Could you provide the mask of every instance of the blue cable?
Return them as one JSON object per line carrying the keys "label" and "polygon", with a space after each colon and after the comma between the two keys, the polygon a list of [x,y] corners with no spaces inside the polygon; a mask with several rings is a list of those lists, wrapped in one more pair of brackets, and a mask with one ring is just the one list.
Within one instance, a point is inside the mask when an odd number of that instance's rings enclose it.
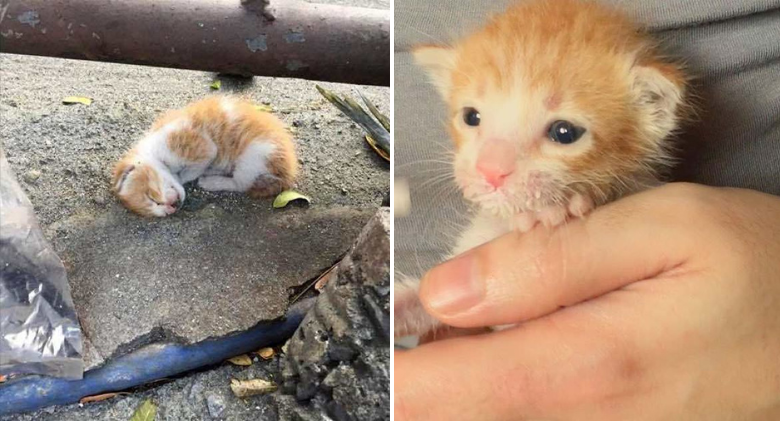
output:
{"label": "blue cable", "polygon": [[67,380],[48,377],[27,377],[12,381],[0,387],[0,416],[37,410],[52,405],[63,405],[77,403],[82,397],[124,390],[164,378],[174,376],[200,368],[220,363],[226,359],[265,347],[285,342],[293,334],[314,302],[313,298],[299,302],[291,307],[284,319],[261,323],[246,331],[217,339],[207,340],[190,345],[172,344],[163,344],[151,345],[112,361],[101,367],[86,372],[81,380]]}

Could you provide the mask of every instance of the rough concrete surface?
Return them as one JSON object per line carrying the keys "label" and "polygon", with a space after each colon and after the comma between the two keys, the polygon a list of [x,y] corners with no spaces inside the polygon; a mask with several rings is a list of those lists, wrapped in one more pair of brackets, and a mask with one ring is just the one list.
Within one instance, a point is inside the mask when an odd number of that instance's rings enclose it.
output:
{"label": "rough concrete surface", "polygon": [[[139,405],[148,399],[158,406],[157,420],[289,420],[302,421],[335,420],[389,420],[389,316],[390,280],[389,273],[390,217],[388,208],[383,208],[369,221],[349,253],[330,276],[325,289],[295,335],[283,348],[277,347],[275,357],[265,362],[254,355],[252,366],[237,367],[227,363],[215,368],[166,382],[155,387],[149,386],[103,402],[52,408],[5,418],[16,421],[35,421],[128,420]],[[231,379],[265,379],[281,385],[280,391],[274,394],[240,399],[234,396],[229,387]]]}
{"label": "rough concrete surface", "polygon": [[292,209],[279,212],[237,208],[229,212],[213,202],[202,210],[183,217],[160,221],[135,221],[123,214],[109,214],[60,226],[56,232],[67,237],[67,246],[59,253],[68,257],[69,275],[77,310],[91,350],[86,359],[87,366],[91,366],[114,354],[127,351],[147,341],[144,335],[159,327],[154,340],[168,339],[194,342],[254,326],[260,320],[269,320],[284,315],[291,288],[299,285],[330,267],[346,250],[360,231],[363,222],[374,211],[331,206],[323,209]]}
{"label": "rough concrete surface", "polygon": [[[190,185],[183,210],[169,218],[149,221],[129,213],[109,194],[109,167],[149,126],[160,111],[181,106],[212,93],[208,86],[219,76],[210,73],[0,54],[0,141],[19,180],[34,205],[42,226],[66,266],[85,333],[87,362],[90,366],[151,339],[194,341],[249,327],[258,321],[279,316],[287,304],[291,288],[313,278],[345,253],[389,189],[389,167],[363,142],[362,131],[317,94],[313,82],[258,77],[248,80],[223,77],[221,93],[240,93],[259,103],[269,104],[284,121],[294,128],[303,172],[296,189],[312,197],[311,206],[272,210],[270,200],[252,200],[238,194],[204,192]],[[197,374],[141,394],[160,401],[163,419],[209,419],[205,399],[187,409],[177,407],[192,400],[177,387],[200,383],[204,389],[223,393],[235,368],[225,367]],[[139,398],[130,396],[83,410],[74,406],[57,410],[57,419],[126,419]],[[355,94],[358,88],[384,112],[389,111],[389,89],[323,83],[327,89]],[[226,400],[225,419],[242,419],[251,413],[253,419],[276,419],[265,412],[241,412],[232,400]],[[387,8],[387,0],[335,0],[330,3]],[[62,105],[63,98],[74,95],[92,97],[91,105]],[[30,419],[46,419],[47,412],[39,412]],[[251,398],[247,408],[264,400]],[[212,410],[220,404],[212,397]],[[152,330],[163,336],[148,337]]]}
{"label": "rough concrete surface", "polygon": [[280,394],[275,395],[280,416],[286,419],[317,420],[325,413],[331,419],[341,421],[361,420],[369,421],[386,419],[390,411],[389,395],[390,379],[390,215],[389,208],[383,208],[368,223],[360,235],[354,247],[331,275],[324,290],[293,336],[288,342],[282,374],[284,383]]}

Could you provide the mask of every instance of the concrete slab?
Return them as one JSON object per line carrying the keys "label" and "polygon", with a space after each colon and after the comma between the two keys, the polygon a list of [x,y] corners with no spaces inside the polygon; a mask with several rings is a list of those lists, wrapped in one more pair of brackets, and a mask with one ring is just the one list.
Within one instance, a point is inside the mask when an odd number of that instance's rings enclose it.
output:
{"label": "concrete slab", "polygon": [[90,351],[85,357],[89,368],[114,354],[122,354],[154,341],[194,342],[253,327],[258,321],[277,318],[284,314],[292,289],[326,270],[348,249],[372,211],[341,207],[300,209],[278,212],[265,211],[261,209],[238,209],[228,212],[215,203],[201,210],[176,218],[152,222],[115,214],[101,215],[94,219],[77,216],[59,226],[57,232],[67,236],[68,252],[64,253],[77,309]]}

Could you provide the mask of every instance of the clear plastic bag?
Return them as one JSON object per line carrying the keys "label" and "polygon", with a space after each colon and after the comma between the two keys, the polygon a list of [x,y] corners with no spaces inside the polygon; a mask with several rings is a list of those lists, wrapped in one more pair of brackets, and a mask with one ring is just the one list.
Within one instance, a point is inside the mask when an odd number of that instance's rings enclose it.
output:
{"label": "clear plastic bag", "polygon": [[67,280],[64,266],[44,237],[30,202],[15,178],[0,148],[0,375],[11,377],[32,374],[39,374],[74,379],[83,377],[82,346],[81,332]]}

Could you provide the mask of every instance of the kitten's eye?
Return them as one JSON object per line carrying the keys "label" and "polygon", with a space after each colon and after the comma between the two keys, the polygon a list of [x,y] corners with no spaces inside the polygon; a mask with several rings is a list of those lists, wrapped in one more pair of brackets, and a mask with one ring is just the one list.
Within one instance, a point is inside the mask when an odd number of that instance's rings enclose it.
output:
{"label": "kitten's eye", "polygon": [[162,205],[163,204],[159,202],[154,199],[149,195],[147,195],[147,199],[151,200],[154,203],[158,205]]}
{"label": "kitten's eye", "polygon": [[474,126],[475,127],[480,125],[481,119],[480,113],[476,109],[468,107],[464,109],[463,118],[465,123],[470,126]]}
{"label": "kitten's eye", "polygon": [[586,131],[584,128],[578,127],[567,121],[563,120],[559,120],[554,122],[549,129],[548,136],[555,142],[563,144],[570,144],[576,142]]}

